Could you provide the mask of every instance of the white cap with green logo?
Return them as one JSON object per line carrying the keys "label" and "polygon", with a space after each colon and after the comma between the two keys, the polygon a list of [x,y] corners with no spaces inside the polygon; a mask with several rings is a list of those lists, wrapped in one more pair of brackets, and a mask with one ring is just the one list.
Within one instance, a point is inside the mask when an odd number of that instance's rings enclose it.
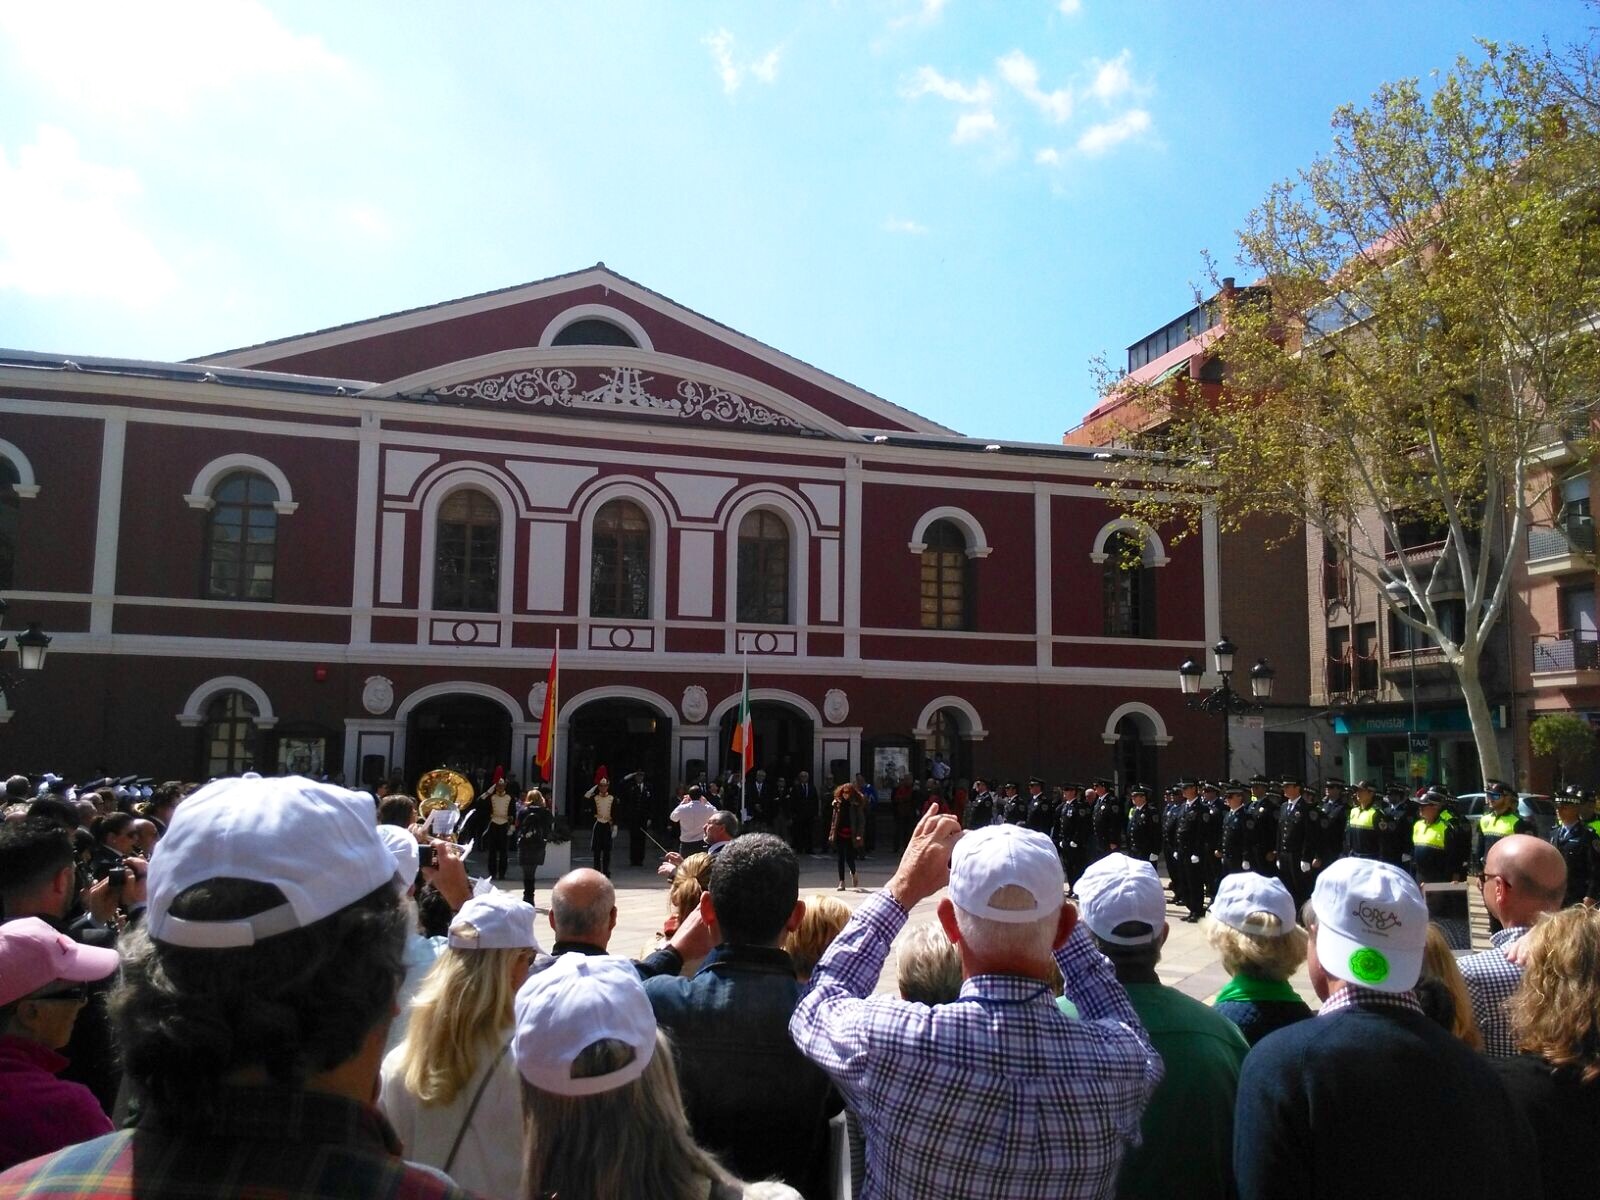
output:
{"label": "white cap with green logo", "polygon": [[1319,876],[1311,900],[1317,918],[1316,956],[1327,974],[1359,986],[1387,993],[1406,992],[1415,986],[1420,974],[1425,949],[1429,919],[1425,900],[1416,882],[1398,866],[1373,860],[1346,858],[1335,862]]}

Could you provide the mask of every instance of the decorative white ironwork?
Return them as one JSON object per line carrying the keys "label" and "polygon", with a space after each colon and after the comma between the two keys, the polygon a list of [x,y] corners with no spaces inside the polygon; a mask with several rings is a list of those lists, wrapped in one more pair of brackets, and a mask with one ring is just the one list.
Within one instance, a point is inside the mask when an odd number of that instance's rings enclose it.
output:
{"label": "decorative white ironwork", "polygon": [[542,368],[519,371],[437,389],[440,396],[469,400],[598,411],[621,408],[647,411],[684,419],[726,424],[803,430],[801,423],[764,405],[717,386],[686,379],[678,381],[674,396],[659,396],[649,389],[656,379],[633,367],[601,368],[598,387],[580,388],[577,372],[564,368]]}

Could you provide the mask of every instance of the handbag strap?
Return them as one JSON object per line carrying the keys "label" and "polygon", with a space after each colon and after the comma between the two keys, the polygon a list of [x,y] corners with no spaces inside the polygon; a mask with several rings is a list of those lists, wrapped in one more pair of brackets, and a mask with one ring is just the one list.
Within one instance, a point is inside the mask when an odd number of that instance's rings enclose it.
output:
{"label": "handbag strap", "polygon": [[470,1125],[489,1083],[493,1077],[500,1059],[508,1053],[510,1046],[508,1042],[500,1050],[491,1062],[469,1105],[442,1168],[445,1173],[449,1174],[467,1129]]}

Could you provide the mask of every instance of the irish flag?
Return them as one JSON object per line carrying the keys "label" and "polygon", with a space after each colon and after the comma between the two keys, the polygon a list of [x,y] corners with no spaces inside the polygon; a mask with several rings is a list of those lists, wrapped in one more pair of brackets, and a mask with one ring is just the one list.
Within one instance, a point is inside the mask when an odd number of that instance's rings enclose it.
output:
{"label": "irish flag", "polygon": [[552,765],[555,755],[556,726],[558,707],[558,680],[559,636],[558,632],[547,679],[547,686],[535,759],[545,779],[552,780]]}
{"label": "irish flag", "polygon": [[730,748],[733,753],[740,756],[741,766],[741,774],[747,774],[754,766],[755,760],[748,680],[748,660],[746,656],[744,667],[742,694],[738,721],[734,729]]}

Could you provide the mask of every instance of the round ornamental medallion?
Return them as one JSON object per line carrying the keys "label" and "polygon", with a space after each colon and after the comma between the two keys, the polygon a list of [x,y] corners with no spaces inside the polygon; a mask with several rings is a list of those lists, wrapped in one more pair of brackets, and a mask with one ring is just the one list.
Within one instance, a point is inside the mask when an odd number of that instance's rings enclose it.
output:
{"label": "round ornamental medallion", "polygon": [[825,696],[823,704],[823,714],[830,723],[839,724],[847,718],[849,713],[849,702],[846,693],[839,689],[830,689]]}
{"label": "round ornamental medallion", "polygon": [[371,676],[365,680],[362,695],[362,706],[372,715],[381,715],[389,711],[395,701],[392,681],[382,676]]}
{"label": "round ornamental medallion", "polygon": [[754,647],[758,653],[769,654],[775,652],[778,646],[778,640],[776,634],[769,632],[761,632],[756,635],[754,641]]}
{"label": "round ornamental medallion", "polygon": [[611,646],[618,649],[625,649],[631,646],[633,641],[633,631],[625,627],[616,627],[611,630],[608,639]]}
{"label": "round ornamental medallion", "polygon": [[709,706],[706,689],[699,685],[690,685],[684,689],[681,702],[681,709],[686,719],[694,724],[704,720],[707,715]]}
{"label": "round ornamental medallion", "polygon": [[452,628],[452,637],[456,642],[466,644],[476,642],[479,631],[478,623],[467,621],[457,621]]}
{"label": "round ornamental medallion", "polygon": [[545,705],[547,693],[547,682],[541,681],[532,686],[527,698],[528,711],[537,716],[542,715]]}

